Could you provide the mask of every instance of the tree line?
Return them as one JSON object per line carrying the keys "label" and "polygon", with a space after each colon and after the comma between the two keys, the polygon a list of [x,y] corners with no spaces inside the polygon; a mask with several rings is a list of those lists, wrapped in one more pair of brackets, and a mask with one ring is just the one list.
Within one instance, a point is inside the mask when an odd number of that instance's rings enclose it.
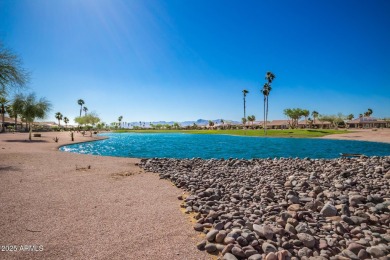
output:
{"label": "tree line", "polygon": [[17,125],[17,119],[21,117],[21,120],[27,124],[25,129],[29,131],[29,140],[31,140],[32,130],[32,125],[35,119],[43,119],[46,117],[52,106],[50,102],[45,97],[38,98],[34,92],[27,94],[23,93],[24,90],[30,79],[30,73],[24,69],[21,59],[9,49],[7,49],[0,41],[0,102],[2,118],[2,123],[1,132],[5,132],[5,113],[7,113],[10,117],[15,119],[15,128]]}

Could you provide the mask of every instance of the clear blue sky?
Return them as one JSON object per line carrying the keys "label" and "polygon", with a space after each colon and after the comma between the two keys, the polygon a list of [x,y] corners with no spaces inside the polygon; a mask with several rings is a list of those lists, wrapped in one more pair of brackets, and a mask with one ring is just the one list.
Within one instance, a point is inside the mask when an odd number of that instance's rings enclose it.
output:
{"label": "clear blue sky", "polygon": [[23,58],[24,66],[32,72],[32,78],[29,88],[40,96],[46,96],[53,104],[53,109],[48,120],[55,121],[54,112],[60,112],[71,119],[79,114],[78,98],[84,99],[89,110],[97,112],[106,124],[115,121],[122,114],[126,122],[135,121],[215,119],[219,118],[237,120],[243,116],[242,90],[246,88],[250,92],[247,97],[247,113],[261,120],[263,113],[263,100],[260,93],[266,71],[271,70],[276,76],[269,99],[269,119],[284,119],[283,109],[297,107],[315,110],[322,114],[352,113],[356,116],[371,107],[376,117],[390,117],[390,1],[331,0],[327,1],[284,1],[166,0],[81,0],[0,0],[0,40]]}

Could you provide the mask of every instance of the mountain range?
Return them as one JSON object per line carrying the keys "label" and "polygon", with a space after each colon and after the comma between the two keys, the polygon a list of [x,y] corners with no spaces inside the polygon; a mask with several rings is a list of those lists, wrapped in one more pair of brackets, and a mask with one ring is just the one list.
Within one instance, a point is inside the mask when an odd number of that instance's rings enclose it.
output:
{"label": "mountain range", "polygon": [[[137,122],[122,122],[126,128],[126,125],[130,124],[130,126],[140,126],[140,122],[142,127],[150,127],[151,124],[156,125],[160,124],[163,125],[172,125],[175,123],[179,123],[182,127],[191,126],[195,124],[199,126],[203,126],[208,125],[209,121],[209,120],[203,119],[199,119],[195,121],[185,121],[181,122],[173,121],[164,121],[144,122],[145,121]],[[223,120],[225,124],[240,124],[240,122],[231,120]],[[211,120],[212,121],[216,124],[221,124],[221,120],[223,119],[214,119],[216,120]]]}

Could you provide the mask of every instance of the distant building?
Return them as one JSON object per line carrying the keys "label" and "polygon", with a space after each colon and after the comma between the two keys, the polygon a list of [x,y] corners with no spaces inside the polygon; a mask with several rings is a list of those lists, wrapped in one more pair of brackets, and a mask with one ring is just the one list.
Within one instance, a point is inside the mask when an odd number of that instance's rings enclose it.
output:
{"label": "distant building", "polygon": [[390,127],[390,121],[377,119],[373,117],[363,117],[355,119],[346,122],[347,127],[352,128],[382,128],[382,127],[386,128]]}
{"label": "distant building", "polygon": [[310,123],[308,119],[307,122],[304,120],[299,121],[298,123],[298,127],[301,128],[308,128],[323,129],[327,129],[331,128],[331,122],[327,121],[322,121],[318,119],[314,120],[316,121],[312,120]]}
{"label": "distant building", "polygon": [[267,124],[267,128],[270,129],[288,129],[289,127],[289,120],[275,120],[271,121],[271,122]]}
{"label": "distant building", "polygon": [[[13,127],[14,130],[18,130],[22,129],[22,122],[18,117],[17,122],[15,127],[15,120],[14,118],[4,117],[4,126],[7,130],[8,127]],[[4,128],[3,127],[3,123],[1,117],[0,119],[0,129]]]}

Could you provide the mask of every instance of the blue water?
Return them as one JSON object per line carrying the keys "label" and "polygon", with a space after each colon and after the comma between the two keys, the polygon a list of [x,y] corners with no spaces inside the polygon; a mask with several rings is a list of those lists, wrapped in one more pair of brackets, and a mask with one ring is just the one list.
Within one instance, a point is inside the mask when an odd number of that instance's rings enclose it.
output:
{"label": "blue water", "polygon": [[61,151],[106,156],[148,158],[192,158],[197,157],[205,159],[216,158],[238,158],[249,159],[253,158],[296,157],[303,158],[307,157],[312,158],[335,158],[340,157],[340,153],[357,153],[369,156],[390,156],[390,144],[358,141],[317,139],[248,137],[221,135],[215,135],[168,133],[145,134],[139,133],[123,133],[119,134],[111,133],[100,135],[109,137],[109,139],[93,142],[83,143],[64,146],[60,148]]}

